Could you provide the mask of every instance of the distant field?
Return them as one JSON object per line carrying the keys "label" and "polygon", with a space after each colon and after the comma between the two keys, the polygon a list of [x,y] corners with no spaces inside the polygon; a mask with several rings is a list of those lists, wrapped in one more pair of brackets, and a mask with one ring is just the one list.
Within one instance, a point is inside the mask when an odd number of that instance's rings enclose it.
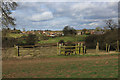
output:
{"label": "distant field", "polygon": [[[85,39],[85,37],[89,36],[87,35],[79,35],[75,36],[66,36],[60,37],[50,38],[47,40],[42,40],[37,42],[42,44],[43,43],[56,43],[60,41],[60,40],[64,40],[65,42],[70,41],[75,42],[84,41]],[[22,34],[18,34],[10,33],[8,36],[10,37],[19,38],[20,37],[24,35]]]}
{"label": "distant field", "polygon": [[18,38],[24,35],[22,34],[18,34],[10,33],[9,36],[10,37]]}
{"label": "distant field", "polygon": [[44,40],[37,42],[40,43],[56,43],[60,41],[60,40],[64,40],[65,42],[70,41],[75,42],[84,41],[85,39],[85,37],[89,36],[87,35],[81,35],[77,36],[67,36],[61,37],[49,38],[48,40]]}
{"label": "distant field", "polygon": [[118,56],[116,55],[109,55],[107,56],[100,56],[82,57],[63,57],[55,58],[57,57],[49,58],[45,57],[30,59],[17,59],[3,60],[2,65],[3,68],[2,69],[3,78],[117,78],[118,76]]}

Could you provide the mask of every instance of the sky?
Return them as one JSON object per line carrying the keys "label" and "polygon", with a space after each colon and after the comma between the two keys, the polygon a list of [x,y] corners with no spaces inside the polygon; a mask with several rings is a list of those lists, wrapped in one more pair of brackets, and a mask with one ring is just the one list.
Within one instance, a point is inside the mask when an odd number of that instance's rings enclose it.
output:
{"label": "sky", "polygon": [[19,29],[23,30],[24,27],[26,31],[27,30],[61,30],[66,26],[70,26],[76,29],[76,30],[85,29],[83,28],[90,29],[95,29],[96,27],[100,27],[102,28],[107,25],[105,25],[105,20],[109,19],[113,19],[116,23],[117,22],[118,16],[118,2],[18,2],[18,6],[15,11],[10,11],[13,13],[10,15],[16,19],[15,24],[16,22],[16,28]]}

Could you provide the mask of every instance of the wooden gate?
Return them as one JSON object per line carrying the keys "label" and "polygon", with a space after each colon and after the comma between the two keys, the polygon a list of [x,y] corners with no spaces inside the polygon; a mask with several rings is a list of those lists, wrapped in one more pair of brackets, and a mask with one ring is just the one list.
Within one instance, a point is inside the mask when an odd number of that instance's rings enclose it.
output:
{"label": "wooden gate", "polygon": [[57,54],[60,55],[70,55],[75,54],[82,55],[86,53],[86,46],[83,46],[83,43],[79,43],[74,46],[66,46],[62,44],[58,44],[57,42]]}

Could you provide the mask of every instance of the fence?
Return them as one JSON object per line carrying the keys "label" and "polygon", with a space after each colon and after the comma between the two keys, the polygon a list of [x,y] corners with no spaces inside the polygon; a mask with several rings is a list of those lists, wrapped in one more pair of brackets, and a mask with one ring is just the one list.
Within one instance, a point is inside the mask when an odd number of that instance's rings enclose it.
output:
{"label": "fence", "polygon": [[[27,50],[29,53],[29,55],[34,55],[32,54],[36,51],[34,50],[31,51],[31,49],[35,47],[34,45],[30,45],[22,46],[18,46],[14,45],[15,49],[16,47],[17,52],[17,56],[21,56],[22,55],[22,51]],[[27,52],[26,54],[28,54]],[[39,50],[39,49],[38,48],[38,50]]]}
{"label": "fence", "polygon": [[[59,44],[57,43],[57,53],[58,55],[71,55],[71,54],[78,54],[78,55],[83,55],[86,54],[86,46],[83,45],[83,43],[79,43],[73,46],[66,46],[62,44]],[[21,56],[20,53],[23,53],[21,52],[21,49],[20,50],[21,46],[17,46],[15,45],[15,47],[17,51],[17,56]],[[108,44],[106,43],[106,52],[110,52],[110,44]],[[34,50],[32,52],[30,52],[31,49],[28,49],[29,52],[29,54],[35,53],[35,51],[40,52],[41,50],[39,48],[38,49]],[[99,52],[99,42],[98,41],[96,46],[96,52]],[[117,49],[116,50],[117,52],[119,52],[119,41],[117,41]],[[33,45],[30,45],[29,46],[27,45],[23,47],[24,48],[24,47],[37,47]],[[47,50],[46,48],[45,50]],[[53,50],[56,51],[56,50]],[[56,55],[56,52],[55,52]],[[50,47],[51,48],[51,47]],[[55,48],[56,49],[56,48]],[[50,49],[51,50],[51,49]],[[49,51],[49,50],[48,50]]]}
{"label": "fence", "polygon": [[[41,56],[50,56],[57,55],[57,51],[56,47],[58,46],[54,46],[42,47],[38,47],[26,46],[22,47],[24,46],[18,46],[20,47],[16,46],[14,49],[14,55],[17,56],[27,57],[28,56],[35,56],[33,57],[38,56],[36,57]],[[57,44],[56,43],[56,45],[57,45]]]}
{"label": "fence", "polygon": [[82,55],[86,53],[86,46],[83,46],[83,43],[79,43],[74,46],[66,46],[62,44],[58,44],[57,42],[57,54],[60,55],[70,55],[75,54]]}

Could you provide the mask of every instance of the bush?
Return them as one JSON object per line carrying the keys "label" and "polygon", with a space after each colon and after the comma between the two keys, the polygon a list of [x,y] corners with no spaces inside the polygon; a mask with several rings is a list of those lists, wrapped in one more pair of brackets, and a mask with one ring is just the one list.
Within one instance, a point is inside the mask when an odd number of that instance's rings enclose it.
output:
{"label": "bush", "polygon": [[110,45],[110,47],[111,45],[110,50],[116,50],[117,44],[117,40],[119,40],[120,42],[120,37],[118,37],[118,30],[116,29],[117,30],[112,30],[105,33],[106,34],[98,35],[91,35],[86,38],[85,41],[87,48],[96,48],[96,44],[98,40],[100,47],[100,49],[105,50],[106,48],[106,43]]}
{"label": "bush", "polygon": [[42,40],[48,40],[50,38],[48,36],[41,34],[37,35],[37,36],[40,42],[41,39]]}
{"label": "bush", "polygon": [[29,45],[34,45],[38,39],[36,35],[34,34],[29,34],[26,39],[26,44]]}
{"label": "bush", "polygon": [[24,35],[22,36],[21,37],[17,39],[17,41],[16,45],[20,45],[21,46],[26,45],[26,40],[27,36]]}
{"label": "bush", "polygon": [[11,37],[2,37],[2,47],[5,48],[14,47],[14,46],[16,43],[16,39]]}
{"label": "bush", "polygon": [[[104,38],[103,38],[106,43],[110,44],[111,48],[111,50],[116,50],[117,45],[117,41],[118,39],[120,43],[120,37],[118,37],[119,35],[117,28],[116,30],[112,30],[107,32],[107,33],[104,34]],[[119,45],[120,47],[120,44]]]}
{"label": "bush", "polygon": [[92,49],[96,47],[97,37],[97,35],[91,35],[85,38],[85,43],[87,48],[91,48]]}
{"label": "bush", "polygon": [[28,34],[30,35],[26,36],[25,35],[21,37],[18,39],[17,40],[17,45],[33,45],[38,41],[38,37],[34,34]]}
{"label": "bush", "polygon": [[84,34],[89,35],[90,35],[90,32]]}
{"label": "bush", "polygon": [[43,35],[42,38],[42,40],[48,40],[50,38],[47,36]]}

